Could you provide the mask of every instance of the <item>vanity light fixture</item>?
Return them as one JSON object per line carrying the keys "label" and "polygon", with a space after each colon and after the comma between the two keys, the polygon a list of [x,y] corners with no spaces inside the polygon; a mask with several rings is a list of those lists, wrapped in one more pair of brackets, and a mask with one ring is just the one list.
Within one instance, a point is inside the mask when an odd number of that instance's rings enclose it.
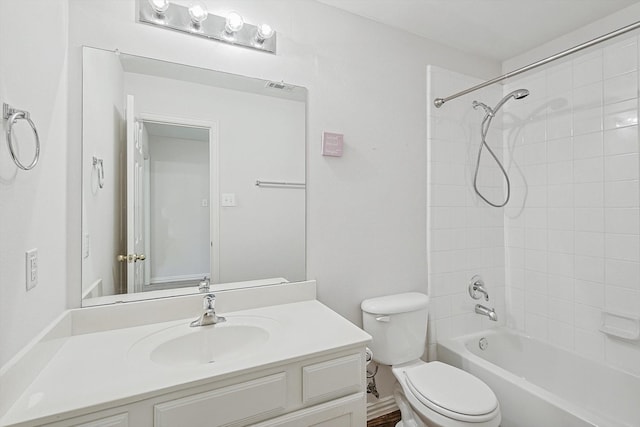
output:
{"label": "vanity light fixture", "polygon": [[208,12],[205,4],[201,1],[195,0],[197,1],[192,2],[188,9],[189,14],[193,25],[196,29],[200,28],[202,23],[206,20],[208,16]]}
{"label": "vanity light fixture", "polygon": [[232,44],[276,54],[276,33],[269,24],[254,25],[245,23],[243,17],[237,12],[230,12],[224,17],[209,13],[205,4],[202,0],[193,0],[188,7],[174,3],[169,0],[138,0],[138,18],[139,22]]}
{"label": "vanity light fixture", "polygon": [[239,13],[235,12],[231,12],[226,16],[225,27],[225,31],[229,37],[234,35],[234,34],[242,29],[244,25],[244,21],[242,17]]}
{"label": "vanity light fixture", "polygon": [[256,36],[255,35],[255,40],[259,45],[263,44],[263,43],[274,35],[274,32],[271,26],[267,24],[263,23],[257,27]]}
{"label": "vanity light fixture", "polygon": [[162,17],[164,17],[165,13],[166,12],[170,5],[169,0],[148,0],[148,3],[157,16]]}

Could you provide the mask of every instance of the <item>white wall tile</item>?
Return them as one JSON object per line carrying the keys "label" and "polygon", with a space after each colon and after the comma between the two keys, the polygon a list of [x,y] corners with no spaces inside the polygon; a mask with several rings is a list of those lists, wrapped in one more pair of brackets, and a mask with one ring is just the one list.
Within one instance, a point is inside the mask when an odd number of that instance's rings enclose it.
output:
{"label": "white wall tile", "polygon": [[612,129],[604,132],[604,151],[605,155],[625,154],[632,153],[638,153],[639,149],[638,130],[637,124],[633,126],[630,126]]}
{"label": "white wall tile", "polygon": [[640,209],[636,208],[604,208],[605,226],[605,231],[608,233],[631,234],[640,234]]}
{"label": "white wall tile", "polygon": [[595,257],[604,257],[604,233],[591,232],[575,231],[575,241],[574,245],[576,255],[590,256]]}
{"label": "white wall tile", "polygon": [[614,259],[605,259],[605,283],[608,285],[612,285],[631,289],[640,290],[640,263],[631,261],[626,261]]}
{"label": "white wall tile", "polygon": [[603,53],[603,77],[606,79],[613,76],[629,72],[637,69],[637,59],[638,53],[637,46],[637,42],[635,38],[630,38],[604,48]]}
{"label": "white wall tile", "polygon": [[550,274],[548,277],[548,294],[551,296],[556,298],[568,300],[573,302],[575,285],[575,280],[571,277],[552,275]]}
{"label": "white wall tile", "polygon": [[575,303],[581,304],[593,307],[601,308],[604,307],[605,301],[605,287],[603,283],[586,281],[582,280],[577,280],[575,283],[575,288],[574,299]]}
{"label": "white wall tile", "polygon": [[600,335],[599,328],[601,324],[601,308],[591,306],[577,303],[574,303],[574,323],[576,327],[589,331],[597,332]]}
{"label": "white wall tile", "polygon": [[603,150],[603,140],[602,133],[598,132],[595,132],[586,134],[573,136],[573,159],[582,159],[602,156]]}
{"label": "white wall tile", "polygon": [[604,162],[605,173],[604,175],[605,181],[636,180],[640,179],[640,156],[636,153],[631,154],[625,154],[605,157]]}
{"label": "white wall tile", "polygon": [[640,307],[640,291],[636,289],[632,289],[614,286],[607,286],[605,296],[605,307],[608,309],[639,315]]}
{"label": "white wall tile", "polygon": [[550,320],[548,324],[549,331],[548,332],[548,336],[549,342],[558,346],[569,350],[573,350],[574,346],[574,329],[572,324],[562,322],[553,320]]}
{"label": "white wall tile", "polygon": [[575,216],[575,231],[586,231],[601,232],[605,230],[605,216],[604,210],[601,206],[596,208],[577,208],[574,210]]}
{"label": "white wall tile", "polygon": [[627,261],[640,262],[640,236],[636,235],[616,234],[611,234],[607,233],[605,236],[605,253],[607,258]]}
{"label": "white wall tile", "polygon": [[618,181],[616,182],[606,182],[604,187],[605,189],[605,207],[632,208],[640,206],[639,181]]}
{"label": "white wall tile", "polygon": [[573,230],[575,225],[574,216],[574,209],[570,208],[557,208],[551,207],[547,209],[548,221],[548,228],[558,230]]}
{"label": "white wall tile", "polygon": [[591,332],[590,331],[576,328],[574,331],[574,344],[576,352],[588,358],[599,361],[603,361],[605,357],[605,347],[603,334]]}
{"label": "white wall tile", "polygon": [[603,126],[604,130],[614,129],[638,124],[638,115],[637,100],[634,99],[604,106]]}
{"label": "white wall tile", "polygon": [[604,282],[604,258],[582,256],[576,255],[574,259],[575,265],[575,278],[580,280],[600,283]]}
{"label": "white wall tile", "polygon": [[604,166],[602,157],[593,157],[595,158],[590,158],[575,160],[573,169],[574,173],[573,178],[575,183],[602,182],[604,174]]}
{"label": "white wall tile", "polygon": [[578,183],[574,184],[574,204],[576,208],[589,208],[602,207],[604,204],[605,192],[603,183]]}
{"label": "white wall tile", "polygon": [[548,230],[548,247],[549,251],[568,254],[574,254],[574,232],[569,230]]}
{"label": "white wall tile", "polygon": [[634,99],[638,97],[638,74],[636,70],[632,72],[628,73],[611,78],[604,81],[604,91],[603,104],[611,104],[631,99]]}
{"label": "white wall tile", "polygon": [[551,163],[551,162],[555,162],[571,160],[573,157],[573,143],[572,138],[565,138],[561,139],[558,139],[551,141],[547,144],[547,161]]}
{"label": "white wall tile", "polygon": [[601,81],[603,78],[603,58],[602,49],[599,49],[594,52],[577,57],[573,62],[573,83],[574,87],[580,87],[592,83]]}

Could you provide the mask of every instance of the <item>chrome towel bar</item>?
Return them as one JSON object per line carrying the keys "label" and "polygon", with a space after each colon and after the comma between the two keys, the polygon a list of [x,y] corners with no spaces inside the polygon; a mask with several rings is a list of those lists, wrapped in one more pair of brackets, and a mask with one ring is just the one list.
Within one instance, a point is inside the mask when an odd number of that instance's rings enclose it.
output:
{"label": "chrome towel bar", "polygon": [[268,181],[264,181],[256,180],[256,181],[255,185],[259,187],[280,187],[301,188],[305,188],[307,184],[303,183],[286,182]]}

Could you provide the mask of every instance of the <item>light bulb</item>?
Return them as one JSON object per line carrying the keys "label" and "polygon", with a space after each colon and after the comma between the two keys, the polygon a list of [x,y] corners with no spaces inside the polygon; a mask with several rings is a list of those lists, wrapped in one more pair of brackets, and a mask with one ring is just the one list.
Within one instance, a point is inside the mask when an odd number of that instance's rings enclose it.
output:
{"label": "light bulb", "polygon": [[157,14],[163,15],[169,7],[170,5],[169,0],[148,0],[148,3]]}
{"label": "light bulb", "polygon": [[262,24],[257,27],[256,41],[259,43],[263,43],[266,40],[272,37],[274,33],[273,29],[270,25],[266,24]]}
{"label": "light bulb", "polygon": [[199,26],[202,22],[206,20],[208,16],[208,12],[205,4],[201,1],[193,1],[189,7],[188,11],[192,21],[194,25]]}
{"label": "light bulb", "polygon": [[230,12],[226,18],[225,31],[231,34],[236,32],[242,29],[244,22],[242,17],[239,13],[235,12]]}

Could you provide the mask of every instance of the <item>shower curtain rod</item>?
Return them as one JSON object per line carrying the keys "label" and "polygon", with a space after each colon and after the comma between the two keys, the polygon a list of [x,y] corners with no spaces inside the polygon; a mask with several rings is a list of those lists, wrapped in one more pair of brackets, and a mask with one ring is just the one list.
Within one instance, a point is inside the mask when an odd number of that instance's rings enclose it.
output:
{"label": "shower curtain rod", "polygon": [[434,104],[438,109],[445,103],[451,100],[485,87],[541,66],[571,54],[590,47],[633,30],[640,28],[640,20],[634,23],[609,33],[558,53],[505,74],[445,98],[435,98]]}

